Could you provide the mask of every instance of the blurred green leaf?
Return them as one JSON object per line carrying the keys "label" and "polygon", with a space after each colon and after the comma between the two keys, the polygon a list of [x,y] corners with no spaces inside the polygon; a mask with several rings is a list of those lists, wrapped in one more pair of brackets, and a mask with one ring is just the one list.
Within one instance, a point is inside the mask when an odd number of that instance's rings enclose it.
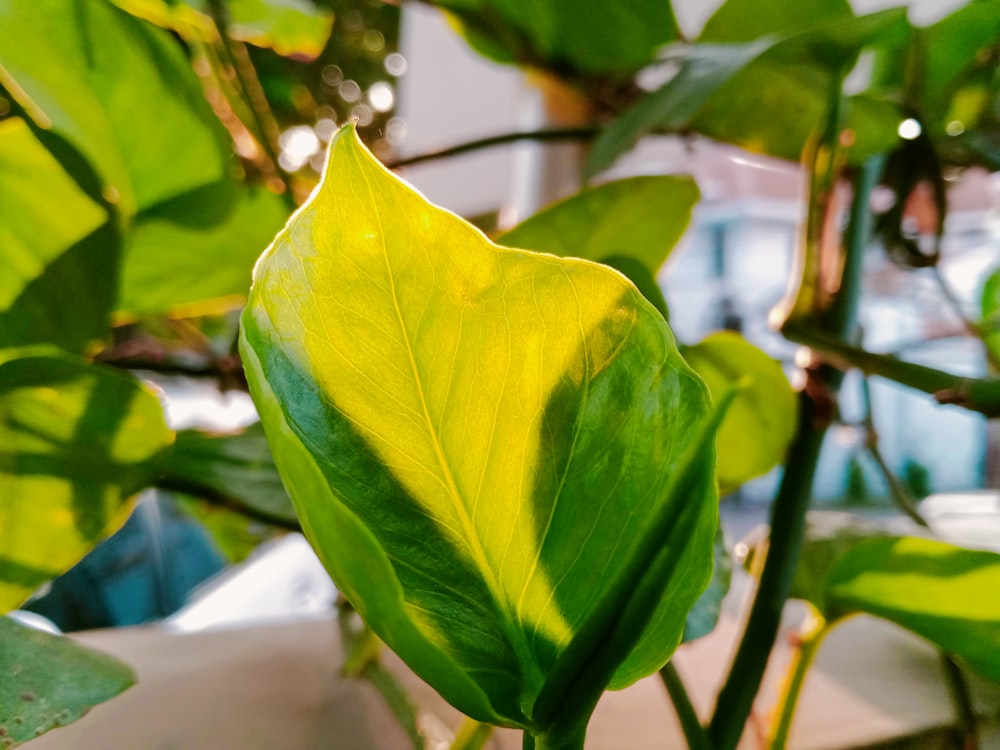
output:
{"label": "blurred green leaf", "polygon": [[683,642],[687,643],[703,637],[712,632],[716,626],[721,612],[722,601],[730,590],[732,575],[732,558],[726,549],[721,524],[715,534],[713,562],[713,574],[708,586],[692,607],[686,619],[683,638]]}
{"label": "blurred green leaf", "polygon": [[0,122],[0,268],[0,348],[50,342],[70,351],[84,353],[90,343],[105,337],[116,292],[116,266],[120,249],[117,232],[105,210],[87,197],[31,132],[22,119],[14,118]]}
{"label": "blurred green leaf", "polygon": [[983,342],[995,359],[1000,361],[1000,269],[998,269],[989,276],[984,284],[981,296],[981,310],[982,320],[981,324]]}
{"label": "blurred green leaf", "polygon": [[935,540],[910,537],[890,537],[863,541],[854,546],[836,562],[826,580],[826,604],[832,616],[838,617],[861,612],[884,618],[926,638],[944,650],[960,657],[972,668],[990,679],[1000,681],[1000,555],[992,552],[966,549]]}
{"label": "blurred green leaf", "polygon": [[763,2],[759,0],[727,0],[713,14],[706,23],[699,35],[699,42],[724,43],[746,42],[773,34],[786,35],[853,18],[854,14],[848,0],[813,0],[809,3]]}
{"label": "blurred green leaf", "polygon": [[666,305],[655,276],[687,228],[693,208],[701,196],[692,178],[684,176],[644,176],[614,181],[581,192],[538,213],[496,239],[502,245],[601,262],[614,267],[628,276],[650,302],[667,318]]}
{"label": "blurred green leaf", "polygon": [[826,604],[828,573],[840,559],[861,542],[875,538],[888,537],[890,533],[884,524],[849,513],[828,511],[811,511],[807,517],[807,526],[803,546],[796,569],[789,596],[810,602],[825,619],[831,619],[833,614]]}
{"label": "blurred green leaf", "polygon": [[130,498],[158,478],[173,436],[164,423],[160,405],[155,396],[130,375],[62,355],[6,350],[0,358],[0,505],[0,612],[15,608],[42,583],[72,567],[90,549],[121,526],[131,511]]}
{"label": "blurred green leaf", "polygon": [[256,423],[239,433],[227,434],[212,433],[192,429],[178,431],[175,443],[159,486],[193,495],[218,499],[235,509],[245,508],[259,520],[288,525],[297,525],[297,517],[282,483],[260,424]]}
{"label": "blurred green leaf", "polygon": [[678,31],[670,3],[659,0],[632,0],[627,3],[581,3],[576,0],[435,0],[434,4],[450,12],[473,47],[482,54],[503,62],[513,62],[560,71],[578,71],[589,74],[610,73],[633,73],[653,61],[658,47],[677,38]]}
{"label": "blurred green leaf", "polygon": [[[640,137],[651,132],[691,130],[755,151],[797,160],[808,138],[823,120],[837,72],[847,66],[866,45],[909,34],[905,9],[897,8],[861,17],[835,10],[845,3],[827,3],[831,11],[814,19],[811,5],[788,4],[774,13],[757,14],[758,3],[727,3],[712,21],[696,44],[674,46],[667,56],[679,65],[677,74],[614,121],[594,143],[585,171],[592,176],[611,166],[617,158],[633,147]],[[887,149],[895,143],[897,119],[872,119],[874,104],[866,97],[856,112],[848,106],[846,126],[854,132],[855,161]],[[886,115],[896,111],[886,103],[876,109]]]}
{"label": "blurred green leaf", "polygon": [[190,316],[231,308],[242,302],[249,290],[251,271],[255,260],[288,218],[289,210],[279,196],[262,189],[240,190],[238,202],[227,217],[220,222],[212,213],[206,216],[183,205],[162,206],[160,211],[147,213],[136,222],[127,238],[122,274],[119,314],[129,316],[168,312]]}
{"label": "blurred green leaf", "polygon": [[68,5],[62,0],[0,0],[0,83],[40,127],[65,140],[91,163],[101,180],[105,197],[127,216],[183,194],[213,186],[212,202],[223,205],[230,199],[230,140],[202,94],[201,86],[179,45],[165,32],[139,20],[101,0],[78,0]]}
{"label": "blurred green leaf", "polygon": [[717,473],[721,492],[730,492],[750,479],[765,473],[782,462],[795,430],[797,415],[797,399],[779,363],[736,333],[723,331],[712,334],[698,344],[682,348],[682,354],[692,368],[703,378],[714,398],[718,399],[730,388],[742,381],[745,385],[737,395],[724,420],[717,439],[718,456]]}
{"label": "blurred green leaf", "polygon": [[[318,7],[308,0],[226,0],[225,5],[230,16],[229,32],[233,38],[262,47],[270,48],[281,55],[307,60],[315,59],[323,50],[329,37],[334,20],[334,14],[329,10]],[[209,0],[113,0],[118,6],[139,17],[173,30],[185,38],[211,41],[218,37],[209,10]]]}
{"label": "blurred green leaf", "polygon": [[0,731],[0,747],[9,748],[26,742],[48,731],[78,720],[92,707],[123,692],[135,683],[135,675],[129,667],[111,657],[84,647],[65,637],[53,635],[28,628],[7,617],[0,617],[0,675]]}
{"label": "blurred green leaf", "polygon": [[497,247],[453,214],[430,205],[368,155],[350,129],[335,136],[323,183],[257,264],[240,345],[251,389],[276,459],[306,531],[340,588],[379,636],[454,705],[477,720],[525,727],[534,732],[577,731],[605,686],[623,687],[663,665],[680,640],[686,614],[708,581],[717,514],[711,455],[718,412],[709,420],[708,392],[684,363],[660,314],[618,275],[595,263]]}
{"label": "blurred green leaf", "polygon": [[230,563],[238,563],[247,559],[260,545],[285,533],[276,527],[253,519],[242,513],[202,498],[175,492],[173,496],[185,513],[201,524],[208,533],[219,552]]}

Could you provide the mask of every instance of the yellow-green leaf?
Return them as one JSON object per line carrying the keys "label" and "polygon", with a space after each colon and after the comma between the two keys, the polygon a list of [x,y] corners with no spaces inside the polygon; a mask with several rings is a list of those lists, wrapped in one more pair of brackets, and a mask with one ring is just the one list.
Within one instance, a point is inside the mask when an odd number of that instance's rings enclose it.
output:
{"label": "yellow-green leaf", "polygon": [[935,540],[912,537],[887,537],[861,541],[845,553],[832,568],[826,579],[825,603],[833,618],[860,611],[887,619],[924,637],[949,652],[960,656],[974,669],[994,680],[1000,681],[1000,554],[963,548]]}
{"label": "yellow-green leaf", "polygon": [[241,348],[250,385],[278,466],[306,531],[338,585],[380,637],[454,705],[478,720],[524,727],[533,732],[579,729],[606,684],[625,685],[663,665],[680,640],[687,611],[708,581],[716,519],[712,445],[718,414],[711,419],[706,387],[681,359],[664,319],[621,275],[595,263],[497,247],[457,216],[431,205],[366,152],[351,129],[334,137],[323,183],[260,259],[243,321]]}
{"label": "yellow-green leaf", "polygon": [[83,354],[92,341],[104,337],[115,296],[120,245],[118,234],[104,209],[85,195],[19,117],[0,122],[0,269],[0,348],[49,343]]}
{"label": "yellow-green leaf", "polygon": [[717,471],[721,492],[729,492],[753,477],[764,474],[783,460],[794,433],[797,416],[797,399],[779,363],[734,332],[716,332],[698,344],[682,349],[685,359],[705,381],[715,399],[739,382],[743,384],[724,420],[717,439],[718,455]]}
{"label": "yellow-green leaf", "polygon": [[130,498],[157,478],[172,439],[156,397],[130,375],[62,355],[23,352],[21,357],[8,350],[6,361],[0,356],[0,613],[17,607],[42,583],[64,572],[100,541],[119,528],[131,510]]}

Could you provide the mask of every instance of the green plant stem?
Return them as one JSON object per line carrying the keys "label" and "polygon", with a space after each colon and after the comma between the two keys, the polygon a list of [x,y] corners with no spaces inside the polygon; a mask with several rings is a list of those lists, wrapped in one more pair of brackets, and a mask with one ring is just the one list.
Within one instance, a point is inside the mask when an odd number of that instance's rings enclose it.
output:
{"label": "green plant stem", "polygon": [[696,713],[682,679],[671,660],[659,672],[661,678],[674,706],[683,732],[687,741],[689,750],[711,750],[707,734]]}
{"label": "green plant stem", "polygon": [[[422,750],[425,743],[417,725],[417,713],[405,689],[392,673],[381,664],[380,655],[382,644],[371,630],[360,619],[353,607],[346,599],[341,598],[337,604],[337,620],[343,651],[344,664],[343,669],[345,676],[365,679],[377,690],[409,738],[415,750]],[[356,618],[361,627],[356,627],[352,621]]]}
{"label": "green plant stem", "polygon": [[719,694],[716,707],[707,731],[710,745],[714,750],[731,750],[736,747],[760,685],[768,658],[775,641],[784,604],[791,586],[804,535],[806,514],[811,498],[811,490],[826,427],[822,415],[824,411],[806,390],[800,394],[798,428],[791,447],[782,481],[771,509],[771,528],[769,548],[750,615],[727,679]]}
{"label": "green plant stem", "polygon": [[451,746],[450,750],[481,750],[493,733],[494,729],[492,725],[479,722],[467,717],[456,734],[455,739]]}
{"label": "green plant stem", "polygon": [[800,635],[800,641],[788,673],[786,683],[779,699],[775,725],[772,730],[770,745],[770,750],[785,750],[795,710],[805,679],[806,673],[813,662],[821,644],[827,634],[832,628],[834,623],[829,623],[814,610]]}
{"label": "green plant stem", "polygon": [[941,653],[942,663],[949,686],[957,716],[957,725],[956,730],[960,734],[962,750],[977,750],[979,746],[978,731],[978,724],[967,682],[961,668],[953,655],[943,651]]}
{"label": "green plant stem", "polygon": [[[747,624],[725,683],[719,693],[715,710],[708,728],[709,740],[713,750],[733,750],[737,745],[760,685],[777,633],[784,604],[788,596],[802,546],[814,478],[825,433],[835,407],[833,401],[844,374],[825,366],[807,371],[808,383],[800,395],[798,426],[790,448],[782,480],[771,508],[771,528],[769,548]],[[850,337],[855,331],[861,266],[871,227],[868,207],[870,192],[882,167],[881,160],[869,160],[856,179],[845,246],[844,271],[839,289],[827,309],[827,323],[841,339]],[[821,230],[826,218],[810,211],[805,252]],[[803,279],[799,289],[809,293],[816,280]],[[833,128],[827,139],[839,137],[839,129]],[[835,105],[830,116],[835,119],[840,115]],[[809,268],[809,263],[802,263],[803,274]],[[827,162],[836,163],[831,154]]]}
{"label": "green plant stem", "polygon": [[209,13],[218,32],[222,48],[235,74],[239,87],[251,116],[257,133],[258,142],[273,167],[275,177],[284,185],[285,189],[282,195],[291,210],[297,208],[291,189],[280,168],[276,146],[278,127],[254,68],[245,48],[238,48],[229,34],[229,14],[223,0],[207,0]]}
{"label": "green plant stem", "polygon": [[521,141],[554,142],[573,140],[591,140],[601,131],[595,127],[576,127],[513,132],[465,142],[448,148],[432,151],[393,161],[386,165],[391,169],[396,169],[451,157]]}
{"label": "green plant stem", "polygon": [[890,468],[880,450],[878,436],[874,421],[873,409],[870,384],[867,377],[863,377],[861,383],[862,396],[864,411],[863,425],[866,435],[866,448],[885,479],[890,492],[890,496],[894,504],[913,521],[924,528],[929,528],[927,521],[920,515],[915,502],[909,491]]}
{"label": "green plant stem", "polygon": [[989,417],[1000,417],[1000,378],[972,378],[959,376],[921,365],[904,361],[890,355],[873,353],[853,345],[846,344],[834,337],[805,325],[787,326],[783,331],[786,337],[820,352],[827,361],[841,369],[857,368],[869,375],[877,375],[933,396],[941,403],[958,405]]}

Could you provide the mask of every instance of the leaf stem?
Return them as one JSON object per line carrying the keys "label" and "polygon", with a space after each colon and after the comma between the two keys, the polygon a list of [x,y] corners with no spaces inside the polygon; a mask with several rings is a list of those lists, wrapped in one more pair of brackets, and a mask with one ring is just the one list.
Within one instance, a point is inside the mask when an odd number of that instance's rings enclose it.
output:
{"label": "leaf stem", "polygon": [[785,750],[795,710],[805,679],[806,674],[814,659],[825,637],[833,627],[834,623],[828,623],[817,611],[813,610],[799,635],[799,643],[786,677],[786,682],[778,703],[776,719],[771,735],[770,750]]}
{"label": "leaf stem", "polygon": [[450,750],[481,750],[494,731],[494,727],[489,724],[482,723],[467,717],[459,729]]}
{"label": "leaf stem", "polygon": [[680,725],[687,741],[689,750],[711,750],[707,734],[698,717],[682,679],[671,660],[658,672],[675,708]]}
{"label": "leaf stem", "polygon": [[962,750],[978,750],[979,746],[978,731],[978,722],[967,682],[961,668],[953,655],[942,650],[941,655],[942,663],[952,696],[957,716],[957,722],[956,731],[960,734]]}
{"label": "leaf stem", "polygon": [[391,169],[396,169],[460,155],[525,140],[540,142],[555,142],[571,140],[591,140],[598,134],[599,129],[594,127],[544,129],[529,131],[518,131],[469,141],[450,147],[392,161],[385,166]]}
{"label": "leaf stem", "polygon": [[775,641],[784,604],[791,586],[804,535],[806,514],[811,500],[811,490],[826,427],[822,416],[825,411],[806,390],[799,397],[799,421],[780,486],[771,508],[771,528],[769,549],[749,618],[726,682],[720,692],[708,733],[710,745],[716,750],[731,750],[736,747],[760,684],[768,658]]}
{"label": "leaf stem", "polygon": [[[835,409],[835,397],[843,376],[830,367],[818,367],[807,370],[807,383],[799,398],[799,420],[778,491],[771,508],[771,529],[769,549],[746,627],[728,676],[718,696],[716,707],[707,731],[714,750],[733,750],[737,745],[757,693],[777,635],[781,614],[790,590],[803,541],[812,488],[824,436]],[[871,230],[869,204],[870,191],[883,167],[881,159],[869,160],[855,179],[848,229],[845,238],[844,269],[840,284],[824,309],[824,321],[834,340],[842,340],[855,334],[862,260]],[[817,211],[816,201],[829,199],[825,192],[833,183],[822,175],[813,175],[805,238],[800,253],[813,254],[825,228],[834,217]],[[836,147],[840,137],[841,93],[838,79],[831,91],[833,100],[822,145],[818,148],[811,166],[814,171],[832,170],[837,162]],[[803,257],[800,266],[799,291],[787,310],[790,316],[819,314],[821,301],[817,295],[819,264]]]}
{"label": "leaf stem", "polygon": [[920,515],[915,502],[906,486],[902,483],[889,466],[880,449],[878,435],[874,421],[870,384],[867,377],[863,377],[861,381],[861,387],[864,412],[863,425],[866,437],[866,448],[885,479],[893,502],[899,509],[918,525],[929,529],[927,521]]}
{"label": "leaf stem", "polygon": [[272,166],[274,175],[284,186],[283,196],[290,209],[298,208],[292,191],[280,168],[276,146],[279,129],[269,105],[264,91],[245,46],[232,39],[229,32],[229,13],[223,0],[207,0],[208,9],[219,36],[221,47],[234,71],[238,85],[251,116],[256,130],[257,140]]}
{"label": "leaf stem", "polygon": [[805,345],[820,352],[828,362],[841,369],[857,368],[869,375],[877,375],[909,387],[934,396],[939,403],[957,405],[983,414],[988,417],[1000,417],[1000,378],[972,378],[959,376],[921,365],[904,361],[892,355],[875,353],[844,343],[836,338],[805,325],[786,326],[783,332],[788,339]]}

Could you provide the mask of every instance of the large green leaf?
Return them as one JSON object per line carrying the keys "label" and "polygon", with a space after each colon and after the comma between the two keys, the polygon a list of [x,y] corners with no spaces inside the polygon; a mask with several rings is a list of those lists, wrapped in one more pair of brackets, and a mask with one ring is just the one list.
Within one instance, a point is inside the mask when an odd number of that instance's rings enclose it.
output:
{"label": "large green leaf", "polygon": [[71,723],[82,717],[90,708],[119,694],[135,683],[135,676],[130,668],[109,656],[83,647],[69,639],[30,629],[9,618],[0,616],[0,673],[4,676],[0,683],[0,747],[11,748],[34,738],[52,729]]}
{"label": "large green leaf", "polygon": [[89,343],[104,336],[115,297],[119,248],[118,236],[105,210],[87,197],[35,137],[22,119],[14,118],[0,122],[0,268],[0,348],[50,342],[70,351],[85,352]]}
{"label": "large green leaf", "polygon": [[[224,3],[229,15],[229,32],[232,37],[258,46],[271,48],[279,54],[309,60],[316,58],[323,50],[331,32],[334,16],[332,11],[316,6],[309,0],[228,0]],[[209,0],[112,0],[120,7],[140,17],[176,31],[186,38],[213,42],[217,33],[209,11]]]}
{"label": "large green leaf", "polygon": [[62,355],[8,351],[0,361],[0,612],[12,609],[28,597],[41,583],[64,572],[125,521],[131,509],[130,498],[157,478],[172,440],[157,398],[130,375]]}
{"label": "large green leaf", "polygon": [[228,137],[202,95],[201,86],[178,44],[165,32],[143,22],[101,0],[77,0],[69,5],[63,0],[0,0],[0,82],[38,124],[69,144],[90,161],[102,181],[105,195],[126,215],[207,186],[216,186],[210,200],[219,203],[228,200],[230,146]]}
{"label": "large green leaf", "polygon": [[[220,222],[217,217],[177,207],[169,207],[160,215],[149,211],[135,223],[127,238],[118,311],[128,316],[168,312],[190,315],[202,314],[242,302],[249,290],[251,270],[256,259],[287,219],[289,211],[281,197],[262,189],[250,189],[240,193],[238,202],[227,217]],[[187,223],[176,221],[183,217]]]}
{"label": "large green leaf", "polygon": [[779,363],[736,333],[718,332],[709,336],[697,345],[684,347],[682,352],[689,365],[701,376],[716,400],[737,384],[743,385],[728,411],[717,436],[718,457],[717,472],[721,492],[731,491],[750,479],[765,473],[782,462],[794,434],[797,417],[797,399]]}
{"label": "large green leaf", "polygon": [[666,316],[666,304],[656,280],[657,273],[687,228],[693,208],[699,198],[698,188],[690,178],[678,176],[644,176],[615,181],[583,191],[534,215],[496,239],[502,245],[602,262],[624,272],[648,299]]}
{"label": "large green leaf", "polygon": [[[752,150],[797,160],[810,134],[819,127],[828,108],[837,73],[867,45],[907,35],[910,30],[904,9],[894,9],[861,17],[834,12],[811,18],[812,5],[786,4],[783,11],[753,20],[753,9],[740,0],[741,13],[726,13],[726,24],[710,22],[697,44],[675,46],[668,56],[680,66],[675,75],[612,123],[596,140],[588,160],[587,173],[592,175],[604,170],[646,134],[657,131],[693,130]],[[856,161],[889,148],[896,142],[897,109],[888,102],[875,106],[871,99],[862,97],[859,106],[846,108],[846,125],[854,134]],[[722,15],[732,2],[718,11]]]}
{"label": "large green leaf", "polygon": [[677,38],[677,27],[670,3],[659,0],[632,0],[627,3],[582,3],[577,0],[435,0],[435,4],[451,13],[470,42],[479,52],[498,60],[548,68],[558,72],[579,71],[586,73],[633,73],[653,61],[658,47]]}
{"label": "large green leaf", "polygon": [[721,611],[722,603],[731,586],[733,561],[726,548],[722,525],[716,531],[714,546],[713,574],[708,586],[692,607],[686,619],[683,640],[686,643],[699,639],[711,633],[717,625]]}
{"label": "large green leaf", "polygon": [[947,651],[963,658],[973,669],[994,680],[1000,681],[1000,554],[962,548],[934,540],[911,537],[888,537],[860,542],[843,555],[829,573],[826,583],[826,604],[833,618],[861,611],[887,619],[928,639]]}
{"label": "large green leaf", "polygon": [[282,524],[295,524],[297,517],[279,476],[260,424],[256,423],[239,433],[227,434],[210,433],[193,429],[179,431],[159,486],[197,496],[206,496],[219,499],[237,509],[244,508],[261,520],[270,519]]}
{"label": "large green leaf", "polygon": [[455,215],[431,205],[366,152],[351,129],[335,136],[323,183],[259,261],[243,324],[241,348],[250,385],[278,465],[306,531],[339,586],[380,637],[453,704],[474,718],[543,732],[586,715],[609,680],[620,687],[662,666],[680,639],[685,615],[709,579],[716,515],[711,444],[718,415],[708,422],[708,391],[680,357],[664,319],[622,276],[590,262],[497,247]]}

